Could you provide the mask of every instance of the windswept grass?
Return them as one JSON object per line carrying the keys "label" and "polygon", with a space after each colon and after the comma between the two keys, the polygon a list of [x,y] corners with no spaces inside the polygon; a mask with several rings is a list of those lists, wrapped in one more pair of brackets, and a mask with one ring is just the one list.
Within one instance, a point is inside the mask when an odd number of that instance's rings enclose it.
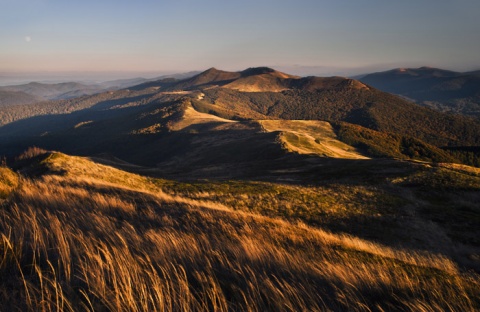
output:
{"label": "windswept grass", "polygon": [[461,273],[452,261],[439,255],[394,249],[347,235],[337,235],[302,223],[292,222],[244,211],[236,211],[220,201],[164,193],[147,179],[91,163],[84,159],[52,154],[42,163],[51,170],[35,179],[20,178],[18,186],[0,210],[0,295],[1,309],[7,311],[247,311],[384,311],[388,310],[435,311],[474,311],[480,308],[478,275]]}
{"label": "windswept grass", "polygon": [[254,212],[265,216],[278,217],[294,222],[301,221],[309,225],[326,226],[337,221],[368,215],[380,217],[384,215],[394,215],[400,213],[403,206],[409,203],[405,199],[372,186],[366,186],[331,184],[327,186],[303,186],[263,182],[241,181],[210,181],[180,182],[168,180],[155,179],[151,181],[158,186],[167,194],[188,197],[193,199],[214,201],[240,211]]}
{"label": "windswept grass", "polygon": [[410,176],[403,181],[403,184],[438,190],[480,190],[480,169],[477,168],[454,164],[439,164],[431,169],[420,171],[415,174]]}
{"label": "windswept grass", "polygon": [[8,168],[4,167],[0,167],[0,200],[6,199],[8,197],[18,184],[18,176],[12,171]]}

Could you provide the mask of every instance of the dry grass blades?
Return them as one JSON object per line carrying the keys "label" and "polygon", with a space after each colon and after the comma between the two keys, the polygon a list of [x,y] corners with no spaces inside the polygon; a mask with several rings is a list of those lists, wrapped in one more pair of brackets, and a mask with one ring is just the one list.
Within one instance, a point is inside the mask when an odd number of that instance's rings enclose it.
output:
{"label": "dry grass blades", "polygon": [[307,311],[474,311],[480,308],[478,275],[461,273],[451,260],[438,255],[393,249],[347,235],[336,235],[307,225],[232,209],[225,205],[208,200],[194,199],[163,193],[160,188],[145,178],[93,163],[83,159],[52,153],[45,161],[52,171],[34,179],[20,178],[18,186],[12,189],[0,210],[0,306],[2,311]]}

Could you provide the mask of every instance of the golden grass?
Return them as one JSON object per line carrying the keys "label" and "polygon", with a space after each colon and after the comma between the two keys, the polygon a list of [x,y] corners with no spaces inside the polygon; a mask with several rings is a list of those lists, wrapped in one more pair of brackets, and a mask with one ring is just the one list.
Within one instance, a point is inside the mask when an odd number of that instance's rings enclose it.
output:
{"label": "golden grass", "polygon": [[18,184],[18,177],[14,172],[9,169],[5,167],[0,167],[0,200],[4,199],[9,196],[9,195],[15,188]]}
{"label": "golden grass", "polygon": [[265,182],[239,181],[181,182],[157,179],[151,181],[167,194],[182,198],[188,197],[192,199],[213,202],[229,207],[234,210],[257,213],[266,216],[282,218],[293,222],[301,221],[311,225],[323,226],[351,218],[367,215],[377,218],[390,214],[394,214],[409,202],[402,198],[385,192],[377,188],[368,186],[331,184],[327,186],[302,186]]}
{"label": "golden grass", "polygon": [[95,165],[84,159],[52,154],[47,162],[53,172],[35,180],[21,179],[12,197],[0,210],[0,301],[2,310],[47,311],[331,311],[384,311],[388,310],[435,311],[474,311],[479,308],[478,295],[480,286],[478,276],[462,274],[450,260],[436,255],[396,250],[346,235],[336,235],[306,225],[234,210],[226,206],[207,200],[192,199],[165,194],[143,177],[121,172],[103,165]]}
{"label": "golden grass", "polygon": [[169,128],[174,131],[178,131],[186,128],[193,125],[208,123],[227,123],[236,122],[231,120],[223,118],[210,114],[199,112],[194,109],[190,103],[188,103],[186,108],[181,119],[173,123]]}
{"label": "golden grass", "polygon": [[301,154],[316,154],[320,156],[337,158],[354,159],[369,159],[361,154],[354,148],[338,140],[337,136],[329,122],[312,120],[260,120],[259,123],[267,132],[278,131],[282,132],[279,137],[282,144],[287,150]]}
{"label": "golden grass", "polygon": [[285,74],[279,73],[277,74],[269,74],[257,75],[253,77],[248,77],[240,78],[226,85],[222,86],[224,88],[236,90],[242,92],[279,92],[289,90],[288,85],[283,79],[287,78]]}

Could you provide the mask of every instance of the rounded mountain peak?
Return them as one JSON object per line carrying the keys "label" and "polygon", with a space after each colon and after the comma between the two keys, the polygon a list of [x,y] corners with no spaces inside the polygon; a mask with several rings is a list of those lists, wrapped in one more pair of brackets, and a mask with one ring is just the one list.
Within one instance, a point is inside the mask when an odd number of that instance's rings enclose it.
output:
{"label": "rounded mountain peak", "polygon": [[242,76],[249,76],[267,74],[277,72],[273,69],[268,67],[253,67],[242,71],[242,73],[241,71]]}

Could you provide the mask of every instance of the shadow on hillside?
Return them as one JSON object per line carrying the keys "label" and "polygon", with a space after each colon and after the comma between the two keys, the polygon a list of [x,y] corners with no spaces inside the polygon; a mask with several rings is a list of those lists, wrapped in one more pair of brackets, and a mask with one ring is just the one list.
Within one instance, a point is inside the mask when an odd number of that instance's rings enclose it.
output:
{"label": "shadow on hillside", "polygon": [[[399,161],[391,159],[375,159],[369,160],[326,158],[313,155],[304,155],[288,153],[283,150],[275,151],[274,146],[265,146],[261,149],[249,140],[245,150],[235,158],[230,159],[226,156],[222,161],[217,162],[185,163],[180,161],[176,164],[170,162],[165,164],[159,163],[157,168],[146,170],[145,174],[181,180],[192,180],[205,178],[222,180],[229,179],[254,180],[269,182],[279,182],[287,184],[310,185],[317,185],[335,183],[353,185],[374,184],[383,183],[388,178],[408,175],[415,171],[417,166],[415,163]],[[210,153],[214,154],[218,151],[212,150]],[[240,158],[248,154],[249,158]],[[227,155],[224,151],[222,155]]]}
{"label": "shadow on hillside", "polygon": [[[465,233],[455,230],[458,224],[463,224],[465,229],[471,217],[471,210],[463,216],[458,215],[461,207],[455,208],[457,221],[447,215],[443,205],[448,208],[462,198],[465,206],[468,200],[467,192],[446,191],[451,198],[440,205],[432,206],[422,197],[415,195],[438,197],[437,191],[425,185],[395,185],[390,182],[417,174],[426,169],[422,163],[389,159],[360,160],[323,158],[305,155],[285,154],[275,154],[264,158],[260,155],[247,161],[226,161],[226,157],[220,161],[205,163],[170,162],[161,164],[156,168],[137,168],[118,165],[119,169],[154,177],[177,181],[172,188],[177,195],[193,196],[197,193],[206,195],[200,199],[222,202],[223,197],[244,199],[241,194],[250,194],[250,200],[261,202],[263,206],[260,212],[249,206],[254,212],[268,216],[284,218],[294,222],[298,221],[339,234],[346,233],[370,241],[374,241],[390,247],[426,251],[444,255],[455,260],[463,267],[479,270],[480,266],[469,258],[475,245],[475,230],[471,225]],[[320,204],[330,208],[323,210],[312,207],[304,210],[293,207],[285,208],[282,204],[289,195],[277,190],[277,186],[286,185],[294,189],[299,186],[311,186],[333,191],[343,198]],[[354,196],[350,204],[345,204],[342,192],[348,197]],[[274,185],[256,184],[252,181],[274,183]],[[244,191],[238,189],[238,184],[247,187]],[[348,210],[343,214],[339,207],[343,207]],[[231,205],[236,206],[227,200],[227,206]],[[475,205],[471,199],[468,205]],[[326,212],[331,208],[335,212]],[[100,163],[102,159],[94,159]],[[300,196],[308,196],[306,192]]]}
{"label": "shadow on hillside", "polygon": [[[17,155],[30,146],[40,146],[47,149],[68,152],[81,151],[85,149],[84,153],[93,150],[88,145],[98,145],[110,139],[124,135],[125,129],[121,126],[133,122],[131,117],[152,107],[144,104],[153,96],[150,94],[103,101],[88,108],[66,114],[44,115],[27,118],[10,123],[0,127],[0,147],[2,155],[11,156]],[[167,105],[171,102],[159,104],[152,105]]]}
{"label": "shadow on hillside", "polygon": [[133,108],[129,108],[124,111],[123,109],[115,109],[115,107],[127,104],[133,102],[138,102],[152,95],[143,95],[141,96],[129,97],[120,99],[110,100],[100,102],[88,108],[70,113],[49,115],[41,115],[19,120],[0,127],[0,136],[16,135],[27,136],[38,136],[45,132],[64,130],[64,129],[73,127],[79,122],[87,120],[100,120],[129,112]]}

